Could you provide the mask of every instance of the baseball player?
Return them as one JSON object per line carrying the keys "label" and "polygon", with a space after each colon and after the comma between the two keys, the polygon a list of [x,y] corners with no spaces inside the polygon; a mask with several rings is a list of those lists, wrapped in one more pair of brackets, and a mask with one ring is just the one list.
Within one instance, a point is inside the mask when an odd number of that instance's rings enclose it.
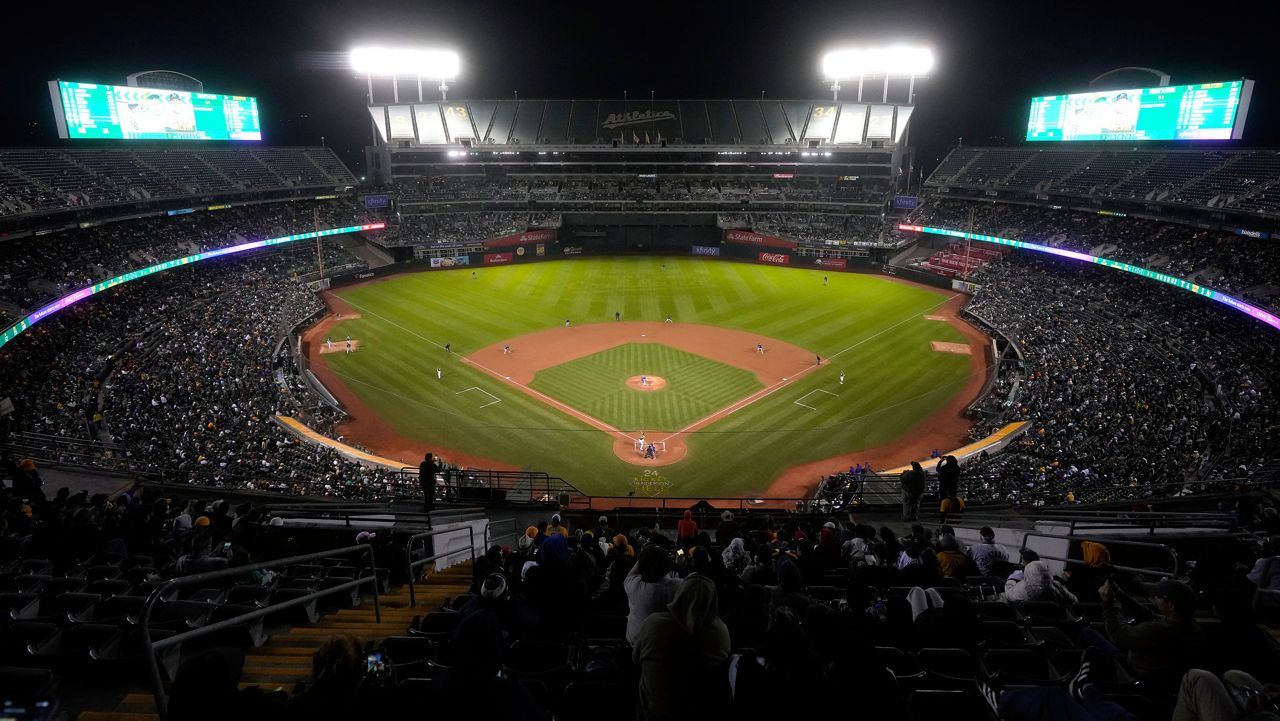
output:
{"label": "baseball player", "polygon": [[652,443],[647,446],[645,454],[646,459],[656,459],[656,446]]}
{"label": "baseball player", "polygon": [[845,374],[843,370],[839,372],[839,384],[843,385],[845,381]]}
{"label": "baseball player", "polygon": [[615,321],[620,321],[620,311],[615,311]]}
{"label": "baseball player", "polygon": [[762,354],[764,353],[763,346],[761,343],[757,343],[756,350],[758,354]]}
{"label": "baseball player", "polygon": [[646,375],[642,375],[640,379],[640,382],[642,387],[646,387],[648,384],[647,377]]}
{"label": "baseball player", "polygon": [[325,340],[326,348],[326,349],[331,351],[332,349],[332,338],[327,336]]}
{"label": "baseball player", "polygon": [[345,343],[345,353],[350,354],[352,351],[352,343],[348,337]]}
{"label": "baseball player", "polygon": [[450,343],[446,343],[444,347],[444,349],[447,353],[451,353],[451,345]]}
{"label": "baseball player", "polygon": [[477,279],[477,276],[476,271],[472,271],[471,276],[473,280]]}
{"label": "baseball player", "polygon": [[665,323],[669,324],[674,323],[670,314],[668,314],[665,319]]}
{"label": "baseball player", "polygon": [[645,447],[645,434],[642,430],[639,437],[639,441],[641,448]]}
{"label": "baseball player", "polygon": [[351,337],[348,335],[346,335],[345,339],[348,343],[351,341]]}
{"label": "baseball player", "polygon": [[571,323],[570,319],[566,319],[565,322],[565,327],[567,328],[571,327]]}
{"label": "baseball player", "polygon": [[820,355],[815,355],[815,365],[820,366],[822,361]]}
{"label": "baseball player", "polygon": [[438,367],[436,372],[438,381],[443,379],[442,378],[442,369]]}
{"label": "baseball player", "polygon": [[824,286],[827,286],[828,284],[828,276],[824,275],[823,282]]}
{"label": "baseball player", "polygon": [[504,355],[510,355],[511,353],[510,345],[509,344],[505,344],[503,349]]}

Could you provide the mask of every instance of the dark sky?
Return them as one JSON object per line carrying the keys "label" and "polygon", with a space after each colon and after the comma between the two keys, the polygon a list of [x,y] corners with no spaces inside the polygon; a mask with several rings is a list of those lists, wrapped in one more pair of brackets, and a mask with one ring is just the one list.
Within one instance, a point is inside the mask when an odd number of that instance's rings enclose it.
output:
{"label": "dark sky", "polygon": [[963,136],[965,144],[1015,144],[1025,129],[1027,99],[1033,95],[1084,90],[1092,77],[1112,68],[1134,65],[1156,67],[1172,74],[1174,84],[1250,77],[1258,82],[1243,144],[1254,146],[1280,145],[1280,71],[1267,3],[1152,3],[832,1],[714,2],[690,0],[679,2],[520,0],[373,0],[224,2],[94,4],[56,3],[43,23],[37,15],[10,30],[0,71],[0,89],[8,107],[0,116],[0,145],[57,145],[45,80],[56,79],[122,84],[127,73],[152,68],[176,69],[202,79],[208,91],[255,95],[260,99],[266,142],[279,145],[318,144],[322,135],[357,172],[370,128],[363,112],[365,85],[345,68],[342,52],[360,43],[447,45],[463,55],[464,73],[451,88],[451,97],[593,97],[648,96],[650,89],[665,97],[827,97],[817,66],[824,50],[847,44],[926,43],[938,54],[938,72],[917,87],[919,109],[911,133],[927,169]]}

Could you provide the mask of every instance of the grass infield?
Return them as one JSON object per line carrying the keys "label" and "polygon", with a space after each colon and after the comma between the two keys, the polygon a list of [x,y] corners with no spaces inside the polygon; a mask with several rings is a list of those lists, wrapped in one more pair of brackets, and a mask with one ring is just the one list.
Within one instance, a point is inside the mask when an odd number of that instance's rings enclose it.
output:
{"label": "grass infield", "polygon": [[[638,257],[581,259],[411,274],[336,292],[362,316],[339,322],[331,335],[361,339],[361,353],[324,355],[322,362],[405,437],[561,476],[591,495],[625,495],[659,472],[670,496],[742,495],[762,491],[788,467],[892,443],[962,390],[971,373],[969,356],[932,351],[932,341],[966,343],[965,337],[949,324],[923,319],[953,295],[868,275],[814,271],[691,258]],[[786,387],[687,437],[688,458],[656,470],[643,469],[616,458],[608,435],[459,360],[466,353],[571,319],[575,324],[612,322],[616,311],[625,319],[707,324],[747,331],[812,350],[830,361]],[[760,384],[751,374],[660,345],[644,343],[617,348],[544,370],[533,382],[542,391],[622,429],[636,430],[649,424],[676,426],[751,393]],[[670,386],[645,395],[622,387],[627,376],[645,372],[663,376]],[[707,378],[692,381],[703,369]]]}
{"label": "grass infield", "polygon": [[[733,367],[674,348],[654,343],[630,343],[540,371],[530,386],[623,431],[676,431],[762,388],[762,384],[748,371]],[[641,374],[661,375],[667,384],[660,392],[639,392],[624,385],[627,378]]]}

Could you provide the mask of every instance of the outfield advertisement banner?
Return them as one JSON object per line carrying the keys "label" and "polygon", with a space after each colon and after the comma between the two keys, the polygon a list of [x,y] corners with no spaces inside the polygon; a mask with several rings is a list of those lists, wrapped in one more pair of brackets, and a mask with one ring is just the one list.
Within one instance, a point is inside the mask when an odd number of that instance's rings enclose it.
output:
{"label": "outfield advertisement banner", "polygon": [[952,289],[955,290],[966,293],[973,294],[980,290],[982,285],[973,283],[958,279],[952,279]]}
{"label": "outfield advertisement banner", "polygon": [[823,258],[819,258],[814,258],[812,264],[817,267],[843,270],[847,269],[847,259]]}
{"label": "outfield advertisement banner", "polygon": [[434,269],[443,268],[448,268],[460,266],[465,266],[469,265],[469,257],[464,255],[463,256],[430,258],[430,267]]}
{"label": "outfield advertisement banner", "polygon": [[791,256],[781,253],[759,252],[757,256],[757,261],[764,263],[778,265],[790,265]]}
{"label": "outfield advertisement banner", "polygon": [[724,242],[778,248],[793,249],[797,246],[795,242],[779,238],[763,235],[749,231],[741,230],[725,230],[723,237]]}
{"label": "outfield advertisement banner", "polygon": [[483,242],[484,248],[493,248],[550,242],[555,240],[555,229],[539,229],[490,239]]}
{"label": "outfield advertisement banner", "polygon": [[720,256],[720,247],[692,245],[692,252],[694,255],[709,256]]}
{"label": "outfield advertisement banner", "polygon": [[563,246],[561,249],[562,254],[566,256],[571,256],[582,255],[584,249],[580,246]]}
{"label": "outfield advertisement banner", "polygon": [[513,254],[509,252],[504,252],[502,253],[490,253],[484,255],[484,265],[490,265],[510,263],[513,261]]}

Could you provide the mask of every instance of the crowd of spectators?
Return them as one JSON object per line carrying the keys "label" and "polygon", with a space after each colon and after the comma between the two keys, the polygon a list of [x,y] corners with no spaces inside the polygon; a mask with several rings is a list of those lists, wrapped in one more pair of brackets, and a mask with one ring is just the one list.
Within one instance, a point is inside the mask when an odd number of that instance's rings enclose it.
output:
{"label": "crowd of spectators", "polygon": [[885,246],[910,242],[904,237],[893,239],[889,234],[893,219],[886,220],[879,216],[821,213],[738,213],[719,213],[717,221],[722,228],[746,229],[763,234],[785,238],[804,244],[822,245],[837,243],[871,244]]}
{"label": "crowd of spectators", "polygon": [[[168,260],[235,244],[314,229],[318,223],[321,228],[342,227],[367,221],[367,214],[351,199],[339,199],[324,201],[297,201],[246,206],[167,217],[147,218],[63,231],[56,234],[10,239],[0,244],[0,302],[6,302],[28,311],[56,297],[131,270]],[[326,267],[362,262],[334,242],[326,243]],[[288,270],[305,272],[316,270],[313,253],[309,258],[297,255],[298,265]]]}
{"label": "crowd of spectators", "polygon": [[[481,702],[488,718],[543,718],[553,709],[592,714],[592,708],[566,708],[574,696],[565,685],[568,644],[577,648],[573,678],[612,689],[606,713],[655,721],[717,717],[763,719],[827,711],[833,698],[856,698],[860,714],[878,718],[921,718],[912,690],[938,681],[914,660],[981,659],[968,697],[1003,719],[1131,719],[1135,700],[1155,718],[1236,718],[1203,715],[1219,699],[1217,681],[1254,686],[1276,681],[1275,644],[1253,622],[1246,599],[1280,573],[1255,581],[1260,570],[1276,565],[1275,548],[1233,539],[1201,547],[1182,579],[1143,583],[1150,578],[1112,564],[1112,550],[1096,540],[1074,544],[1068,567],[999,544],[994,530],[983,527],[972,544],[960,541],[954,528],[911,526],[905,536],[861,523],[854,517],[775,523],[770,517],[694,508],[674,529],[652,527],[617,528],[606,515],[576,528],[557,516],[526,529],[511,547],[492,546],[474,565],[471,590],[413,624],[407,631],[431,634],[434,665],[396,662],[396,648],[337,636],[317,650],[313,683],[273,698],[242,694],[226,704],[253,702],[257,713],[271,709],[287,718],[340,718],[355,711],[382,714],[408,710],[425,697],[440,713],[464,713]],[[385,668],[362,661],[391,655]],[[600,630],[617,618],[616,638]],[[974,706],[951,709],[967,719]],[[191,702],[175,690],[174,706]],[[942,672],[946,689],[959,680]],[[1032,618],[1030,630],[1013,619]],[[941,666],[959,675],[964,665]],[[335,662],[347,670],[334,679]]]}
{"label": "crowd of spectators", "polygon": [[1001,453],[972,465],[969,472],[983,480],[967,488],[969,501],[1005,500],[1022,505],[1109,500],[1191,492],[1209,487],[1225,478],[1242,478],[1269,469],[1277,454],[1270,441],[1280,424],[1273,393],[1278,384],[1276,339],[1255,321],[1184,293],[1110,271],[1054,258],[1015,254],[1001,262],[985,266],[970,279],[982,286],[966,309],[970,317],[1010,338],[1023,353],[1022,377],[1001,387],[1011,390],[1002,413],[975,426],[976,437],[1007,421],[1026,420],[1029,430]]}

